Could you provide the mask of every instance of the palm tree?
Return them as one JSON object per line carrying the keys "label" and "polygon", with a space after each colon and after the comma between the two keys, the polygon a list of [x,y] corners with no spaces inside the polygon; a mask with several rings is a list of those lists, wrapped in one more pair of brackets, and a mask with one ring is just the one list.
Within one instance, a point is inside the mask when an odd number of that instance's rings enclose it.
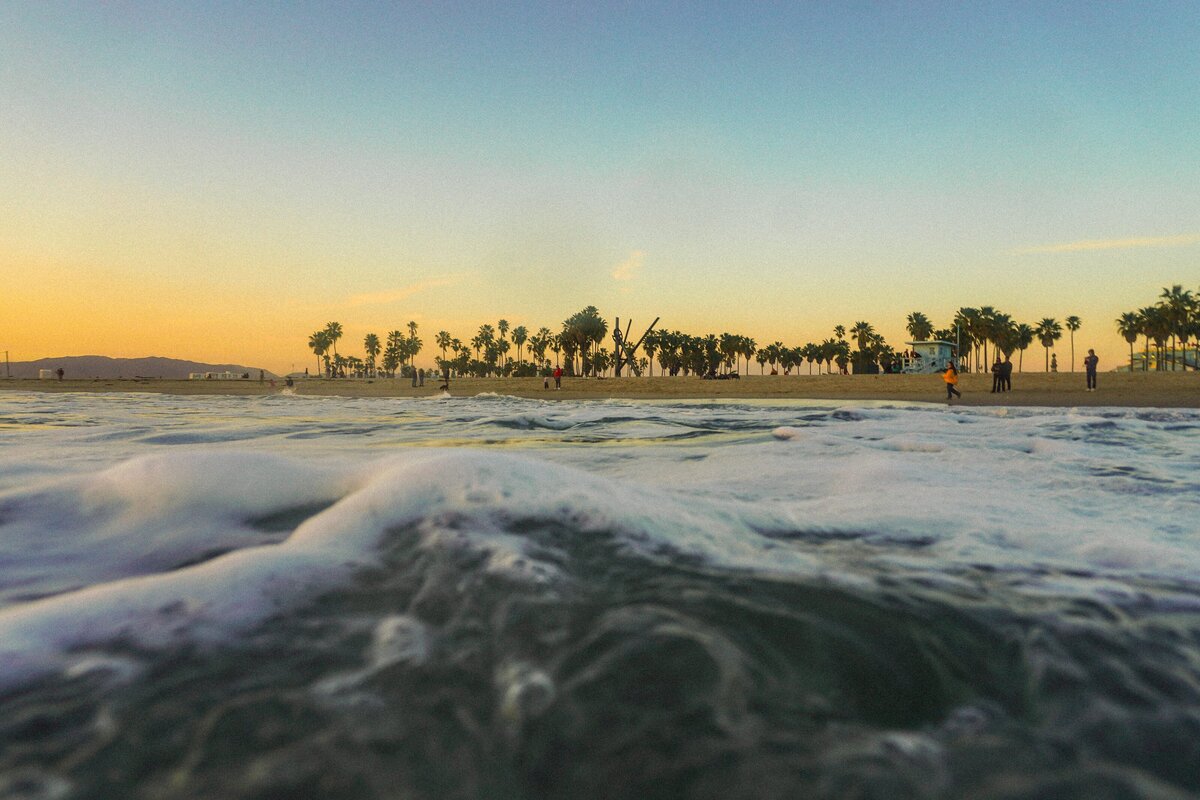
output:
{"label": "palm tree", "polygon": [[404,363],[406,354],[405,345],[405,338],[402,332],[398,330],[392,330],[387,333],[383,362],[385,370],[390,376],[395,377],[396,370]]}
{"label": "palm tree", "polygon": [[1023,371],[1023,353],[1032,343],[1036,334],[1033,328],[1027,324],[1023,323],[1017,325],[1015,329],[1014,342],[1019,354],[1019,360],[1018,371]]}
{"label": "palm tree", "polygon": [[753,338],[747,337],[741,337],[741,344],[740,353],[745,359],[746,374],[749,375],[749,361],[757,351],[757,343]]}
{"label": "palm tree", "polygon": [[648,363],[648,367],[649,377],[653,377],[653,371],[654,357],[655,353],[658,349],[658,345],[662,331],[650,331],[644,336],[643,343],[643,348],[645,352]]}
{"label": "palm tree", "polygon": [[846,330],[845,326],[839,324],[834,327],[834,333],[837,339],[840,340],[845,338]]}
{"label": "palm tree", "polygon": [[367,369],[373,378],[376,366],[376,358],[380,351],[380,341],[378,336],[373,333],[368,333],[364,339],[364,349],[367,355]]}
{"label": "palm tree", "polygon": [[1049,372],[1049,350],[1062,335],[1062,325],[1052,318],[1043,318],[1038,324],[1035,330],[1036,335],[1045,349],[1046,367],[1046,371]]}
{"label": "palm tree", "polygon": [[926,341],[932,336],[934,327],[926,315],[921,312],[912,312],[907,317],[907,322],[906,329],[914,341]]}
{"label": "palm tree", "polygon": [[1065,326],[1070,332],[1071,358],[1071,372],[1074,372],[1074,334],[1081,326],[1081,321],[1079,317],[1072,315],[1065,318]]}
{"label": "palm tree", "polygon": [[531,341],[531,345],[539,362],[539,366],[548,365],[545,355],[545,351],[551,345],[553,338],[552,332],[544,326],[539,328],[538,332],[535,334],[536,344]]}
{"label": "palm tree", "polygon": [[528,332],[526,327],[522,325],[512,329],[512,341],[517,347],[518,352],[517,363],[519,369],[522,359],[521,352],[523,346],[528,339]]}
{"label": "palm tree", "polygon": [[444,330],[440,330],[435,337],[435,344],[440,348],[442,361],[446,361],[446,351],[451,345],[452,339],[449,333]]}
{"label": "palm tree", "polygon": [[1184,330],[1184,337],[1182,341],[1184,352],[1184,367],[1186,371],[1186,341],[1191,340],[1196,346],[1196,356],[1194,370],[1200,370],[1200,314],[1193,310],[1191,317]]}
{"label": "palm tree", "polygon": [[599,345],[603,340],[608,330],[606,321],[600,316],[598,310],[593,306],[589,305],[563,322],[562,336],[565,350],[566,343],[571,343],[581,356],[583,369],[585,376],[589,368],[588,354],[592,345]]}
{"label": "palm tree", "polygon": [[994,333],[996,317],[996,308],[989,306],[981,306],[978,310],[978,317],[976,321],[977,337],[982,347],[982,359],[980,363],[982,369],[987,369],[989,363],[987,344],[994,339]]}
{"label": "palm tree", "polygon": [[776,364],[780,362],[782,358],[782,353],[784,349],[784,345],[779,341],[775,341],[766,347],[767,359],[774,371]]}
{"label": "palm tree", "polygon": [[334,355],[337,356],[336,344],[337,340],[341,338],[343,334],[343,329],[341,323],[337,322],[328,322],[325,331],[329,339],[329,342],[333,349]]}
{"label": "palm tree", "polygon": [[1130,351],[1130,371],[1132,374],[1134,367],[1134,355],[1133,348],[1141,332],[1141,326],[1139,315],[1135,312],[1124,312],[1116,321],[1118,333],[1122,336],[1129,345]]}
{"label": "palm tree", "polygon": [[991,334],[997,350],[997,356],[1003,354],[1006,358],[1010,358],[1012,353],[1016,348],[1016,325],[1009,314],[997,312],[994,316],[991,325],[992,329]]}
{"label": "palm tree", "polygon": [[330,345],[327,329],[314,332],[310,337],[308,345],[313,351],[317,359],[317,375],[322,374],[322,358],[328,350]]}
{"label": "palm tree", "polygon": [[860,351],[865,351],[870,340],[870,336],[874,333],[873,327],[869,322],[859,321],[855,323],[850,332],[857,341]]}
{"label": "palm tree", "polygon": [[978,344],[980,336],[980,323],[979,310],[971,307],[961,307],[954,318],[954,325],[962,339],[961,344],[965,346],[965,352],[971,365],[970,370],[974,371],[977,360],[971,357]]}
{"label": "palm tree", "polygon": [[494,342],[495,332],[493,327],[489,324],[485,324],[481,325],[476,336],[472,340],[472,344],[476,352],[476,360],[480,359],[480,351],[484,350]]}
{"label": "palm tree", "polygon": [[1156,355],[1156,371],[1164,370],[1165,350],[1171,329],[1168,312],[1165,306],[1157,305],[1141,309],[1139,313],[1142,321],[1142,334],[1147,338],[1147,361],[1149,354],[1149,341],[1154,340]]}
{"label": "palm tree", "polygon": [[[1169,288],[1164,288],[1160,295],[1166,310],[1166,315],[1172,339],[1171,352],[1172,371],[1175,370],[1176,359],[1175,355],[1177,342],[1181,332],[1185,338],[1195,300],[1190,290],[1185,290],[1179,285],[1174,285]],[[1186,369],[1186,355],[1185,357],[1185,371]]]}

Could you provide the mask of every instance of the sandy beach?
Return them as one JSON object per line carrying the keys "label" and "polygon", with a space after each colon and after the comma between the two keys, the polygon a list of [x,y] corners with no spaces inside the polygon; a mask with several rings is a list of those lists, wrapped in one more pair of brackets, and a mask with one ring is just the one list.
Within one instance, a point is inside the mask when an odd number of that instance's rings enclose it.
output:
{"label": "sandy beach", "polygon": [[[450,384],[450,395],[472,396],[487,393],[551,400],[599,400],[615,398],[642,400],[703,399],[777,399],[862,400],[908,402],[944,402],[945,392],[940,376],[883,375],[857,376],[802,374],[798,376],[746,376],[739,380],[704,380],[694,377],[564,378],[562,390],[544,389],[541,378],[454,378]],[[1101,373],[1096,392],[1086,392],[1084,374],[1080,373],[1019,373],[1013,376],[1013,391],[992,395],[990,374],[962,374],[959,387],[964,396],[953,404],[971,406],[1043,406],[1056,407],[1095,406],[1200,408],[1200,376],[1190,372],[1134,373]],[[210,381],[132,378],[81,380],[0,379],[0,392],[146,392],[185,395],[262,395],[286,391],[282,381],[260,383],[256,380]],[[440,382],[427,381],[425,387],[413,388],[408,379],[310,379],[297,382],[290,391],[303,396],[382,397],[427,396],[440,393]]]}

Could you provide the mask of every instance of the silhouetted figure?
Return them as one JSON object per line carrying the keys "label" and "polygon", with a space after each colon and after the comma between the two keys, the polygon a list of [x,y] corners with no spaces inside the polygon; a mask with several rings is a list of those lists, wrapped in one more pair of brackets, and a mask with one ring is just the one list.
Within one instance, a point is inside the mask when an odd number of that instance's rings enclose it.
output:
{"label": "silhouetted figure", "polygon": [[1010,357],[1006,357],[1004,362],[1002,365],[1002,391],[1010,391],[1012,387],[1012,377],[1013,366]]}
{"label": "silhouetted figure", "polygon": [[1087,391],[1094,391],[1096,388],[1098,358],[1095,354],[1094,349],[1089,349],[1088,354],[1083,361],[1086,373]]}
{"label": "silhouetted figure", "polygon": [[991,368],[992,375],[993,379],[991,393],[995,393],[1003,391],[1003,365],[999,355],[997,355],[996,359]]}
{"label": "silhouetted figure", "polygon": [[422,368],[418,370],[418,374],[419,386],[423,388],[425,377],[425,370]]}

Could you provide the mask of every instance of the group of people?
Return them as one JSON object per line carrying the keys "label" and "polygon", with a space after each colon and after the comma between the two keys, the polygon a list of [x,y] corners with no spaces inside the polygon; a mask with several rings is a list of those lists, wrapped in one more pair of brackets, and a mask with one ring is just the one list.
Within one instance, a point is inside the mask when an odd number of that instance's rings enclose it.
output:
{"label": "group of people", "polygon": [[998,354],[991,368],[993,379],[991,393],[1010,391],[1012,387],[1011,378],[1013,366],[1010,359],[1006,358],[1002,362]]}
{"label": "group of people", "polygon": [[[1010,391],[1012,367],[1011,360],[1006,357],[1003,362],[998,355],[991,369],[993,377],[992,393]],[[953,398],[962,396],[957,387],[959,381],[957,368],[951,359],[942,376],[947,388],[947,403]],[[1099,359],[1096,355],[1094,349],[1089,349],[1088,354],[1083,361],[1085,369],[1087,385],[1087,391],[1096,391],[1097,371]]]}

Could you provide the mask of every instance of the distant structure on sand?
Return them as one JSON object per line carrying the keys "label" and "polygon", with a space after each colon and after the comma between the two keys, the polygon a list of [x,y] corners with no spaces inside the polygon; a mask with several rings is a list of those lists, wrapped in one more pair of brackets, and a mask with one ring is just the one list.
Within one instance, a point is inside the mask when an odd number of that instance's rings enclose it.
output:
{"label": "distant structure on sand", "polygon": [[902,359],[901,372],[908,374],[931,374],[943,372],[954,359],[955,347],[953,343],[942,340],[928,340],[924,341],[905,342],[911,349]]}
{"label": "distant structure on sand", "polygon": [[189,373],[189,380],[238,380],[249,379],[249,373],[237,373],[227,371],[223,372],[193,372]]}

